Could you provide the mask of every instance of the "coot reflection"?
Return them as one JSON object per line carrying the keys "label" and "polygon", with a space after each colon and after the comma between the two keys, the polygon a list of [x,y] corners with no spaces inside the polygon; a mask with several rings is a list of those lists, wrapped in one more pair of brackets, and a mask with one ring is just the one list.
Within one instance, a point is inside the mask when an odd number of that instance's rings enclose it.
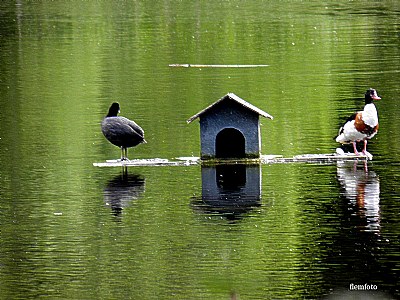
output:
{"label": "coot reflection", "polygon": [[106,205],[111,207],[113,214],[117,216],[121,214],[122,210],[128,206],[132,201],[140,198],[142,193],[145,191],[145,180],[142,176],[138,175],[128,174],[124,173],[115,177],[109,181],[104,189],[104,201]]}

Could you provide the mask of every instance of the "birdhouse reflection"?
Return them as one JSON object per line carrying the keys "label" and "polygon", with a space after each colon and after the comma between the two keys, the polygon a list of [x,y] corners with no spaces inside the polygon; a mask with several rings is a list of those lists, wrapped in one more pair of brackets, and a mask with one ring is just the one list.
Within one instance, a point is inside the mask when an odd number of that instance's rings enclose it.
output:
{"label": "birdhouse reflection", "polygon": [[364,231],[379,233],[380,227],[380,185],[378,177],[376,173],[367,169],[367,161],[360,165],[356,162],[338,162],[337,167],[337,177],[343,189],[342,193],[349,202],[349,209],[352,217],[356,217],[356,226]]}
{"label": "birdhouse reflection", "polygon": [[123,209],[130,205],[131,202],[140,198],[145,189],[145,179],[138,175],[128,174],[124,172],[124,173],[115,177],[109,181],[104,189],[104,201],[106,205],[110,207],[112,211],[115,216],[119,216],[122,212]]}
{"label": "birdhouse reflection", "polygon": [[205,212],[217,212],[222,213],[229,218],[234,218],[243,213],[250,211],[252,208],[260,205],[261,193],[261,169],[260,165],[230,164],[212,166],[202,166],[202,205],[197,206]]}

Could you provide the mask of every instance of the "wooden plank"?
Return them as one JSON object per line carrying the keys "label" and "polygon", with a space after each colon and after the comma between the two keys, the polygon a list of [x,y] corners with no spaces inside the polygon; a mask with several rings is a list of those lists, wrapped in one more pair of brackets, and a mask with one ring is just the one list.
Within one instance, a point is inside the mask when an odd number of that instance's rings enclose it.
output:
{"label": "wooden plank", "polygon": [[253,68],[264,67],[268,67],[269,65],[262,64],[254,65],[248,65],[228,64],[224,65],[214,64],[169,64],[169,67],[174,67],[193,68]]}
{"label": "wooden plank", "polygon": [[312,154],[298,155],[293,157],[293,159],[298,161],[307,160],[316,160],[320,159],[324,160],[324,159],[328,160],[332,160],[355,159],[372,159],[372,156],[370,157],[367,155],[362,154],[358,155],[353,154],[355,153],[342,154],[338,154],[335,153],[331,154]]}
{"label": "wooden plank", "polygon": [[206,165],[233,164],[262,164],[285,163],[305,162],[308,163],[333,163],[337,161],[350,160],[372,160],[372,155],[368,153],[365,156],[364,154],[356,155],[352,153],[333,153],[331,154],[304,154],[286,158],[281,155],[263,155],[258,159],[241,159],[223,160],[219,159],[207,160],[202,161],[199,157],[179,157],[171,160],[158,158],[150,159],[138,159],[121,161],[120,159],[116,160],[108,160],[105,162],[93,163],[93,166],[100,167],[127,167],[150,166],[188,166],[201,164]]}
{"label": "wooden plank", "polygon": [[275,162],[276,163],[290,163],[297,162],[318,163],[330,163],[338,161],[349,160],[372,160],[372,155],[368,153],[367,155],[362,154],[356,155],[353,153],[345,153],[341,154],[333,153],[331,154],[309,154],[297,155],[290,158],[276,158],[272,160],[266,162],[266,163],[270,162],[271,163]]}
{"label": "wooden plank", "polygon": [[127,160],[123,160],[121,161],[120,159],[114,160],[106,160],[106,162],[93,163],[93,166],[100,167],[130,167],[137,166],[135,167],[142,166],[181,166],[197,164],[198,163],[193,161],[187,160],[180,160],[182,161],[163,159],[159,158],[155,158],[153,159],[141,159]]}

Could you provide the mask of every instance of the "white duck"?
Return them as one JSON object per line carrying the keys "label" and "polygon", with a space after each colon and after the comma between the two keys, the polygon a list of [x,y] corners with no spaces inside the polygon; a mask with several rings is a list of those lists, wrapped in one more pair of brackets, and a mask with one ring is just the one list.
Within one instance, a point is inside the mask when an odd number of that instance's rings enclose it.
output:
{"label": "white duck", "polygon": [[367,155],[369,154],[366,149],[367,147],[367,140],[375,136],[377,132],[379,127],[377,110],[373,102],[375,100],[379,100],[381,99],[377,94],[376,90],[371,88],[365,92],[365,103],[364,110],[355,113],[347,119],[346,123],[339,129],[339,134],[336,138],[337,142],[344,144],[352,143],[355,155],[360,155],[356,148],[356,143],[360,141],[364,141],[364,147],[362,151],[363,154]]}

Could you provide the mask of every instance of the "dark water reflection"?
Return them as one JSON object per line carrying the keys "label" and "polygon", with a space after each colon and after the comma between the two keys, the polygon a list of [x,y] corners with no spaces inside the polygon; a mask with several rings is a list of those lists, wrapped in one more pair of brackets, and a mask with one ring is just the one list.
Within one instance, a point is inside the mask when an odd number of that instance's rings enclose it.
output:
{"label": "dark water reflection", "polygon": [[[388,194],[381,192],[382,179],[372,163],[356,162],[338,162],[336,166],[306,166],[301,168],[305,172],[316,169],[308,180],[319,184],[313,188],[306,186],[302,199],[307,201],[302,214],[305,236],[301,238],[301,245],[303,257],[302,267],[307,275],[308,270],[313,270],[309,278],[321,282],[320,288],[326,293],[334,295],[339,293],[341,297],[356,297],[357,293],[349,293],[350,284],[364,284],[375,285],[377,289],[376,293],[369,293],[368,297],[375,297],[385,299],[388,295],[398,293],[398,270],[393,269],[393,265],[398,265],[399,261],[393,255],[391,248],[398,244],[397,237],[387,233],[387,222],[391,222],[382,216],[381,201],[389,202]],[[332,179],[324,185],[318,172],[325,173],[324,180]],[[318,195],[311,194],[314,188]],[[333,186],[336,179],[337,187]],[[304,281],[306,288],[309,284]],[[386,296],[383,291],[389,292]]]}
{"label": "dark water reflection", "polygon": [[367,162],[364,162],[361,166],[356,162],[338,162],[337,169],[337,173],[338,179],[343,189],[341,195],[347,200],[348,208],[348,212],[345,217],[349,219],[351,223],[361,231],[367,231],[379,234],[380,230],[380,186],[379,179],[376,173],[368,170]]}
{"label": "dark water reflection", "polygon": [[143,176],[129,173],[127,169],[124,169],[121,174],[116,176],[112,179],[108,181],[104,189],[104,201],[106,205],[110,207],[112,211],[115,216],[121,216],[122,210],[130,205],[132,201],[137,200],[140,198],[145,190],[145,179]]}
{"label": "dark water reflection", "polygon": [[223,164],[214,166],[202,166],[201,170],[202,186],[202,196],[194,198],[192,202],[194,208],[205,213],[218,213],[231,220],[239,219],[244,214],[250,211],[254,208],[261,205],[261,165],[229,164]]}
{"label": "dark water reflection", "polygon": [[[398,288],[398,272],[392,268],[391,254],[385,250],[389,244],[398,241],[390,241],[387,236],[383,238],[381,230],[380,183],[378,175],[365,163],[339,162],[337,166],[337,178],[340,184],[340,198],[337,206],[339,219],[336,230],[329,236],[323,235],[321,245],[327,252],[323,259],[323,264],[333,267],[324,275],[326,282],[336,282],[336,287],[354,284],[365,284],[376,285],[376,295],[379,300],[385,295],[380,292],[386,290],[395,293]],[[371,293],[369,297],[375,294]]]}

